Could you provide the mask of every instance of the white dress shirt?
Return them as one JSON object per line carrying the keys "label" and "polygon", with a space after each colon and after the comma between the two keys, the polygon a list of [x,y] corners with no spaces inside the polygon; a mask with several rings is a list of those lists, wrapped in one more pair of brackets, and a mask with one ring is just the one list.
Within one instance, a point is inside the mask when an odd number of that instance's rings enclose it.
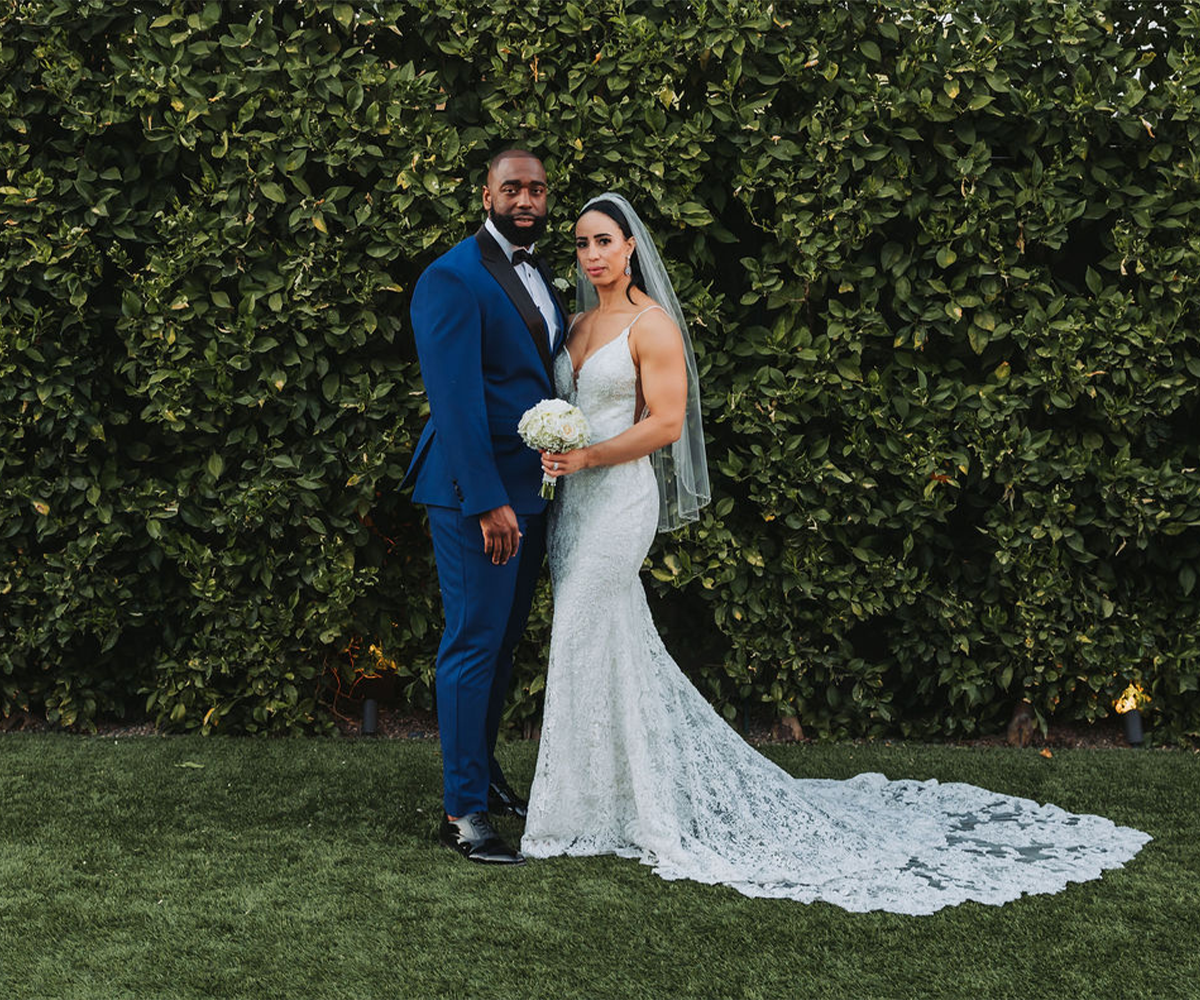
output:
{"label": "white dress shirt", "polygon": [[[516,273],[524,285],[544,318],[549,338],[549,345],[552,350],[557,337],[559,328],[556,308],[552,296],[541,275],[527,261],[513,267]],[[516,247],[501,234],[489,217],[485,221],[485,227],[495,240],[510,262]],[[531,254],[534,250],[534,246],[530,245],[527,249]]]}

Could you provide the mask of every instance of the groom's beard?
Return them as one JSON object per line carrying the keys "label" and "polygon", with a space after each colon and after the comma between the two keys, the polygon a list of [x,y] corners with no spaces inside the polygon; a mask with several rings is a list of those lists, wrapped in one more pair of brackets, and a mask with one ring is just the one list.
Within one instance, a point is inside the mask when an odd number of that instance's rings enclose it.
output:
{"label": "groom's beard", "polygon": [[[538,216],[532,213],[522,213],[511,215],[498,214],[493,207],[489,212],[489,217],[500,233],[512,244],[519,247],[526,247],[536,242],[547,231],[547,219],[545,215]],[[523,219],[531,219],[533,224],[525,227],[517,226],[515,220],[518,216]]]}

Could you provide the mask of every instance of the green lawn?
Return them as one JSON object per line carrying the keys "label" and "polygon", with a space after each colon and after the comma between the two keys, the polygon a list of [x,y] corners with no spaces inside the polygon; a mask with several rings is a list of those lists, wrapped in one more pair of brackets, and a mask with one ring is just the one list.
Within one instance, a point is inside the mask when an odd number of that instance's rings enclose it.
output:
{"label": "green lawn", "polygon": [[[0,998],[436,998],[638,998],[716,997],[809,998],[1063,998],[1200,998],[1200,840],[1197,836],[1200,758],[1189,752],[1060,750],[1047,760],[1034,751],[914,746],[771,746],[765,751],[796,775],[844,777],[869,769],[900,777],[966,781],[1088,812],[1148,831],[1155,838],[1127,868],[1053,896],[1029,897],[997,909],[971,903],[926,917],[847,913],[831,906],[748,899],[726,888],[660,880],[634,861],[562,858],[509,871],[472,867],[435,844],[441,768],[435,743],[419,741],[104,738],[0,734]],[[518,742],[501,747],[513,784],[527,788],[536,747]]]}

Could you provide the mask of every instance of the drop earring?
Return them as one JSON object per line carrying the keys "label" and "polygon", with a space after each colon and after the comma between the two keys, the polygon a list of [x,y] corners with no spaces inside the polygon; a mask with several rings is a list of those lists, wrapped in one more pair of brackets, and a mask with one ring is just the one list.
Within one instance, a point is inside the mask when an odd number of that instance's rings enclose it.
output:
{"label": "drop earring", "polygon": [[630,258],[627,258],[626,263],[624,269],[624,274],[627,276],[631,275]]}

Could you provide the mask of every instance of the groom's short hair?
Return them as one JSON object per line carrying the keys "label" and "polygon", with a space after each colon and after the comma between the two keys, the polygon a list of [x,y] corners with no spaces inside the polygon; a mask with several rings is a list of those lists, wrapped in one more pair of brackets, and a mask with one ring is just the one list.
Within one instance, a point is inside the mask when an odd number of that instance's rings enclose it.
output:
{"label": "groom's short hair", "polygon": [[487,170],[487,176],[490,177],[491,173],[499,163],[506,159],[513,158],[530,158],[541,162],[541,158],[536,154],[523,148],[513,147],[509,147],[498,152],[489,160]]}

